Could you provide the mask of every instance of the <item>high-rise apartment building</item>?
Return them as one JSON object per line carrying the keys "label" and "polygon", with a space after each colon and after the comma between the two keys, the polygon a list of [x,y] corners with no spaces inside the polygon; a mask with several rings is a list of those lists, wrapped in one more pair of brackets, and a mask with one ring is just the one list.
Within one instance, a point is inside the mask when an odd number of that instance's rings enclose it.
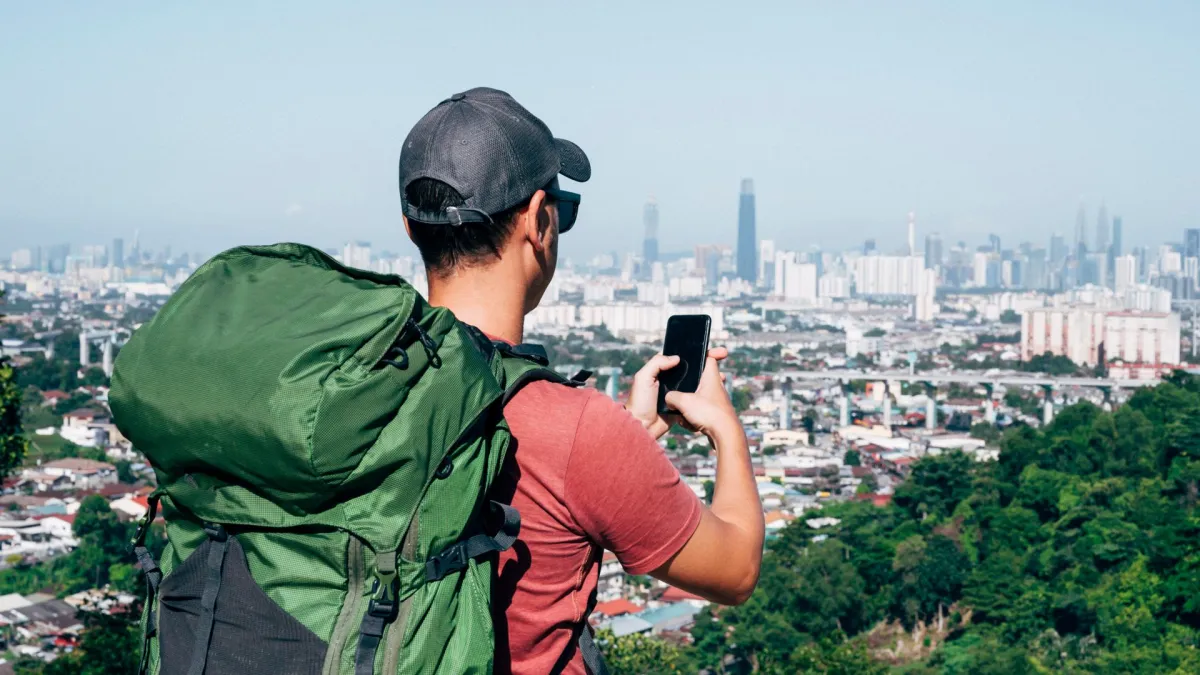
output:
{"label": "high-rise apartment building", "polygon": [[67,259],[70,254],[70,244],[60,244],[49,247],[45,267],[45,271],[54,274],[63,274],[66,270],[66,263]]}
{"label": "high-rise apartment building", "polygon": [[1047,251],[1041,248],[1034,248],[1029,251],[1024,268],[1021,275],[1021,286],[1026,289],[1033,290],[1040,290],[1046,288],[1048,284]]}
{"label": "high-rise apartment building", "polygon": [[[1098,364],[1102,356],[1105,362],[1121,359],[1128,369],[1154,371],[1180,362],[1180,323],[1178,314],[1117,311],[1087,306],[1061,307],[1028,309],[1023,316],[1021,336],[1022,359],[1027,361],[1035,356],[1047,353],[1066,356],[1076,363],[1090,366]],[[1139,377],[1138,373],[1126,376]]]}
{"label": "high-rise apartment building", "polygon": [[739,200],[738,223],[737,252],[737,276],[753,284],[757,282],[757,245],[755,211],[755,197],[753,180],[748,178],[742,180]]}
{"label": "high-rise apartment building", "polygon": [[658,260],[658,242],[657,235],[659,215],[656,201],[652,196],[644,206],[643,220],[644,228],[643,259],[648,269]]}
{"label": "high-rise apartment building", "polygon": [[371,246],[369,242],[360,242],[347,242],[343,249],[342,258],[341,262],[347,266],[367,270],[371,269]]}
{"label": "high-rise apartment building", "polygon": [[1122,293],[1136,285],[1138,280],[1137,263],[1137,259],[1131,255],[1119,256],[1115,258],[1114,271],[1114,290],[1118,293]]}
{"label": "high-rise apartment building", "polygon": [[123,238],[113,238],[108,257],[108,266],[120,268],[124,267],[125,261],[124,242]]}
{"label": "high-rise apartment building", "polygon": [[33,269],[33,254],[31,249],[20,249],[13,252],[11,257],[10,264],[12,270],[19,271],[24,271]]}
{"label": "high-rise apartment building", "polygon": [[924,256],[924,264],[926,269],[936,269],[942,266],[943,260],[943,242],[939,233],[932,233],[926,236]]}
{"label": "high-rise apartment building", "polygon": [[921,273],[924,268],[924,259],[920,256],[882,256],[876,255],[860,257],[854,260],[853,273],[856,293],[860,295],[873,296],[897,296],[902,295],[911,296],[917,294]]}
{"label": "high-rise apartment building", "polygon": [[990,250],[994,253],[1000,253],[1002,249],[1001,240],[1000,236],[995,234],[989,234],[989,246]]}
{"label": "high-rise apartment building", "polygon": [[776,254],[775,247],[775,242],[772,240],[763,240],[759,241],[758,270],[759,286],[773,291],[773,285],[775,277],[774,271]]}

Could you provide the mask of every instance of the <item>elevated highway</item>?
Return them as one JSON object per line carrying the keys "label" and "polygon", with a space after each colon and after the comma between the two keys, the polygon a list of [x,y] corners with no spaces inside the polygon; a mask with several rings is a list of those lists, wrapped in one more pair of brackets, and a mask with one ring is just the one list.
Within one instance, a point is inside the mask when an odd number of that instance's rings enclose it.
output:
{"label": "elevated highway", "polygon": [[985,384],[1011,386],[1072,387],[1088,387],[1102,389],[1117,389],[1136,388],[1156,385],[1158,380],[1117,379],[993,373],[986,371],[974,372],[966,371],[951,373],[912,373],[905,371],[828,370],[818,371],[787,370],[778,373],[778,377],[790,380],[865,381],[930,383],[934,385],[954,383],[965,384]]}

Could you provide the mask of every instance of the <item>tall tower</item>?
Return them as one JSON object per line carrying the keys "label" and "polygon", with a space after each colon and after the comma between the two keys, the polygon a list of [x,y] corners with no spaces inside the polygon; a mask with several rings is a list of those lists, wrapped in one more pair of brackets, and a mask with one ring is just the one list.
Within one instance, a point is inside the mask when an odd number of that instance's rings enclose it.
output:
{"label": "tall tower", "polygon": [[910,211],[908,214],[908,227],[907,232],[908,254],[910,256],[916,255],[916,241],[915,218],[915,212]]}
{"label": "tall tower", "polygon": [[1077,212],[1075,234],[1075,253],[1077,259],[1083,259],[1088,250],[1086,231],[1086,214],[1084,205],[1081,203]]}
{"label": "tall tower", "polygon": [[643,258],[648,269],[658,260],[658,242],[657,238],[658,220],[658,207],[655,199],[652,195],[645,205],[643,217],[644,229]]}
{"label": "tall tower", "polygon": [[748,178],[742,180],[739,204],[737,248],[737,276],[753,284],[757,282],[757,245],[755,211],[755,198],[753,180]]}
{"label": "tall tower", "polygon": [[1123,222],[1121,216],[1114,216],[1112,220],[1112,224],[1110,250],[1110,259],[1124,255],[1123,246]]}
{"label": "tall tower", "polygon": [[1109,224],[1106,206],[1102,203],[1099,209],[1097,217],[1095,249],[1097,252],[1107,254],[1107,250],[1109,245]]}

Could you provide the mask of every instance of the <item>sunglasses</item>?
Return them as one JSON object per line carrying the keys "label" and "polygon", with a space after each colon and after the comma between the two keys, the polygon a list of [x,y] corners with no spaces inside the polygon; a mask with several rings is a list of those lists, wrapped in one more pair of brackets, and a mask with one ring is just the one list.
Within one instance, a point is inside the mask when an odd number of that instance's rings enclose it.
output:
{"label": "sunglasses", "polygon": [[577,220],[581,199],[581,194],[562,190],[555,187],[548,187],[544,189],[546,195],[557,205],[559,220],[559,234],[563,234],[571,230]]}

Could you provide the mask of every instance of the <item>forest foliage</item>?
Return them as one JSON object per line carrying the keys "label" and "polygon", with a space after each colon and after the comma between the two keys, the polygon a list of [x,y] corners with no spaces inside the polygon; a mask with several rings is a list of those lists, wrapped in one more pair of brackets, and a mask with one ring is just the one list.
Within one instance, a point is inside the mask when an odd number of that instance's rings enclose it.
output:
{"label": "forest foliage", "polygon": [[769,545],[757,591],[744,606],[704,610],[692,630],[694,642],[673,660],[716,673],[964,674],[1081,673],[1199,673],[1200,661],[1200,379],[1180,373],[1156,387],[1140,390],[1112,413],[1085,402],[1067,408],[1045,429],[1018,426],[1003,434],[999,460],[979,463],[959,452],[920,459],[887,508],[855,501],[826,507],[821,514],[841,520],[836,526],[814,531],[799,518]]}

